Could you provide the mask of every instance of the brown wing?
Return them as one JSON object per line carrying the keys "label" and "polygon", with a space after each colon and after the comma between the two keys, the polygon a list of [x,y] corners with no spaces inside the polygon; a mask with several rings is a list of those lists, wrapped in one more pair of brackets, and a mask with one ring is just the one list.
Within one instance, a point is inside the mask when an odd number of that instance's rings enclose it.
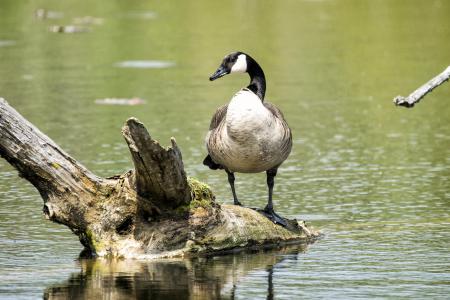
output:
{"label": "brown wing", "polygon": [[263,102],[264,106],[278,119],[281,121],[284,131],[284,143],[283,143],[281,151],[286,155],[286,158],[288,156],[291,150],[292,146],[292,134],[290,129],[286,121],[282,112],[274,105],[269,102]]}
{"label": "brown wing", "polygon": [[[218,108],[214,114],[211,120],[209,128],[209,131],[215,130],[223,120],[226,114],[228,106],[228,104],[227,104]],[[204,160],[203,159],[203,164],[207,166],[211,169],[215,170],[219,169],[223,169],[223,166],[220,165],[213,161],[212,157],[208,154]]]}
{"label": "brown wing", "polygon": [[263,102],[264,106],[270,111],[271,111],[273,115],[281,120],[285,123],[286,123],[285,118],[284,120],[284,115],[282,113],[276,106],[269,102]]}
{"label": "brown wing", "polygon": [[218,126],[225,116],[227,111],[228,104],[227,104],[218,108],[214,114],[211,120],[209,130],[212,130],[218,127]]}

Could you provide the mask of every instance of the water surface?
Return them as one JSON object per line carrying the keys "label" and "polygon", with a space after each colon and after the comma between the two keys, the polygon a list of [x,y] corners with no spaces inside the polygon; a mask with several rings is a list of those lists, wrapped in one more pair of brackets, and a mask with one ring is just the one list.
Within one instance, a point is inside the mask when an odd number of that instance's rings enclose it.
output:
{"label": "water surface", "polygon": [[[189,261],[151,262],[128,261],[118,262],[77,260],[81,245],[68,229],[44,220],[41,213],[42,200],[35,189],[4,161],[0,159],[0,298],[28,299],[33,298],[101,297],[101,293],[112,299],[175,297],[197,299],[223,298],[248,299],[332,298],[445,299],[450,293],[450,127],[449,84],[444,84],[412,109],[395,108],[390,100],[398,94],[406,95],[448,66],[450,61],[450,2],[442,0],[422,1],[417,0],[233,1],[226,2],[198,1],[83,1],[71,2],[51,0],[25,1],[3,0],[0,4],[0,95],[89,169],[104,177],[127,171],[132,165],[120,128],[128,117],[134,116],[144,122],[152,135],[166,145],[174,135],[182,151],[187,173],[212,185],[219,202],[232,203],[225,173],[207,170],[201,163],[205,154],[203,140],[212,113],[249,80],[244,75],[228,76],[212,83],[207,81],[225,54],[239,49],[249,53],[263,66],[268,82],[267,98],[283,110],[295,136],[293,153],[279,170],[275,187],[275,208],[283,215],[304,219],[325,233],[325,237],[307,249],[302,247]],[[264,174],[247,175],[237,174],[237,192],[243,205],[264,206],[267,194]],[[89,32],[73,34],[53,33],[47,29],[55,25],[67,26],[86,16],[102,19],[101,24],[89,25]],[[117,68],[116,62],[170,62],[170,68]],[[96,105],[95,99],[145,99],[144,105]],[[35,18],[38,9],[60,13],[61,18]]]}

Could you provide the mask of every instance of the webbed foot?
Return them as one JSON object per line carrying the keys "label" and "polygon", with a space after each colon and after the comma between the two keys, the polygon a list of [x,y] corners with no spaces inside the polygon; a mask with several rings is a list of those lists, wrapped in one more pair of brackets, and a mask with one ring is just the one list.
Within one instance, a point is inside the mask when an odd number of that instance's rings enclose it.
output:
{"label": "webbed foot", "polygon": [[264,209],[265,210],[259,210],[260,214],[261,213],[269,219],[274,223],[280,225],[284,227],[287,227],[288,225],[287,220],[276,213],[275,212],[273,209],[266,206]]}

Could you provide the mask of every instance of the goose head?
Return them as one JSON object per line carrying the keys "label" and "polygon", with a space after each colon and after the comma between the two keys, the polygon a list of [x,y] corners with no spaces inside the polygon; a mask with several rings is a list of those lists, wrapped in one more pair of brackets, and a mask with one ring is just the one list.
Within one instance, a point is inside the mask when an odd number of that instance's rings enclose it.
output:
{"label": "goose head", "polygon": [[225,57],[219,67],[216,71],[209,79],[211,81],[215,80],[224,76],[231,73],[243,73],[247,72],[248,61],[248,57],[245,53],[239,52],[233,52]]}

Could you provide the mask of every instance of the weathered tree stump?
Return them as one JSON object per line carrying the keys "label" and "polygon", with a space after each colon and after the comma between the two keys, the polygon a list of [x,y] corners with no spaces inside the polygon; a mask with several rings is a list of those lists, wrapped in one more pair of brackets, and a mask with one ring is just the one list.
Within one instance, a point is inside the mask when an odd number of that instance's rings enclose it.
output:
{"label": "weathered tree stump", "polygon": [[121,131],[129,147],[135,168],[123,174],[107,178],[100,178],[85,168],[12,108],[4,99],[0,98],[0,155],[19,171],[19,175],[34,184],[44,201],[43,213],[49,220],[68,226],[79,238],[88,253],[99,256],[112,256],[134,258],[150,258],[184,256],[230,251],[234,249],[310,241],[318,237],[318,233],[306,226],[304,222],[290,220],[288,229],[275,224],[252,209],[231,205],[219,205],[208,186],[186,176],[183,165],[181,153],[172,137],[172,147],[164,148],[150,136],[143,124],[133,117],[127,120]]}

